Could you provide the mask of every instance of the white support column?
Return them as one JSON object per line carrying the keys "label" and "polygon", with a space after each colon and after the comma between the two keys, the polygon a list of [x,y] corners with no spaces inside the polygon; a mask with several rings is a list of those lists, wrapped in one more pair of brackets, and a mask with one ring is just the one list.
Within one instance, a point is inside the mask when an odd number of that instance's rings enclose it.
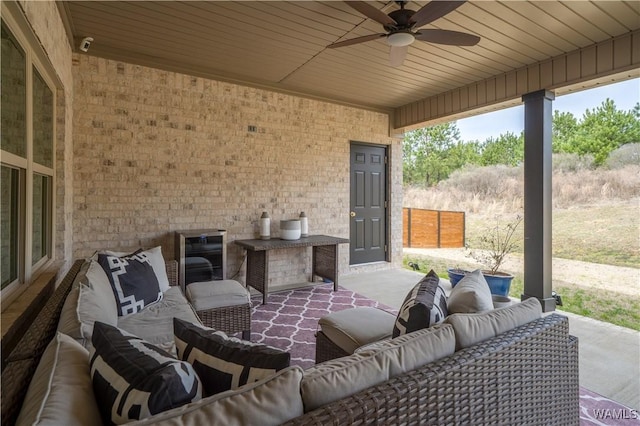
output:
{"label": "white support column", "polygon": [[555,300],[552,296],[552,115],[552,102],[555,98],[555,93],[545,90],[540,90],[523,96],[525,118],[524,133],[524,269],[524,290],[522,300],[532,297],[539,299],[544,312],[555,311]]}

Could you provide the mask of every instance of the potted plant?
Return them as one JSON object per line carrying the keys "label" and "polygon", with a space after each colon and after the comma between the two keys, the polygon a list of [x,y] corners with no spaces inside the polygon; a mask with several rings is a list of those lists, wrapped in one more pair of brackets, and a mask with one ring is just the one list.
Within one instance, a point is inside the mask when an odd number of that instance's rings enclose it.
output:
{"label": "potted plant", "polygon": [[[491,290],[493,295],[508,296],[511,283],[514,277],[513,275],[499,270],[509,253],[513,252],[517,245],[513,238],[514,234],[516,230],[523,220],[522,216],[518,215],[514,220],[505,224],[501,224],[499,219],[496,220],[495,226],[489,227],[477,241],[479,247],[472,249],[468,249],[467,255],[474,259],[485,267],[482,272]],[[453,287],[464,275],[468,271],[458,268],[449,268],[448,274]]]}

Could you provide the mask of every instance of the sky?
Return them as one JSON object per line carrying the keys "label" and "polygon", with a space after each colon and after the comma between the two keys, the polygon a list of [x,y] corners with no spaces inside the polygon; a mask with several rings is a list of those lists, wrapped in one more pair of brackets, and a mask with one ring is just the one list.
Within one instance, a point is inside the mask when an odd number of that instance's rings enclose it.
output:
{"label": "sky", "polygon": [[[617,109],[627,111],[633,109],[636,103],[640,102],[640,79],[637,78],[621,82],[556,97],[553,103],[553,110],[572,113],[577,119],[581,119],[586,109],[593,109],[601,105],[606,98],[612,99],[615,103]],[[457,120],[457,125],[463,141],[484,140],[509,132],[519,135],[524,129],[524,106],[521,105],[468,118]]]}

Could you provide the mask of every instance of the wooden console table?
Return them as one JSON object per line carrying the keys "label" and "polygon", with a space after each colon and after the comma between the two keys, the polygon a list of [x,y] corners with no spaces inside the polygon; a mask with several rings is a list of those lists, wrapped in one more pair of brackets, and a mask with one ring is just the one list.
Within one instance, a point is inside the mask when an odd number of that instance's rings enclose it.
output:
{"label": "wooden console table", "polygon": [[247,252],[246,284],[261,292],[263,296],[263,304],[267,304],[268,290],[268,283],[269,251],[273,250],[313,246],[312,259],[312,270],[311,281],[316,276],[332,280],[334,284],[334,292],[338,288],[338,245],[342,243],[349,243],[348,239],[322,235],[313,235],[295,240],[285,240],[277,239],[263,240],[255,239],[234,241],[234,243],[244,248]]}

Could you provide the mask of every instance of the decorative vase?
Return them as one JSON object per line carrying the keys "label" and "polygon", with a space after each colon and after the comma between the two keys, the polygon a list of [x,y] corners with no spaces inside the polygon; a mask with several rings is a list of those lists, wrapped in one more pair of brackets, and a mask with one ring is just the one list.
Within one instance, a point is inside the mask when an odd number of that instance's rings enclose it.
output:
{"label": "decorative vase", "polygon": [[293,219],[289,220],[280,220],[280,238],[284,240],[298,240],[301,235],[301,224],[299,219]]}
{"label": "decorative vase", "polygon": [[305,212],[301,212],[299,217],[301,225],[301,237],[308,237],[308,219]]}
{"label": "decorative vase", "polygon": [[270,219],[269,215],[266,211],[262,213],[260,220],[260,239],[265,240],[269,240],[270,238]]}

